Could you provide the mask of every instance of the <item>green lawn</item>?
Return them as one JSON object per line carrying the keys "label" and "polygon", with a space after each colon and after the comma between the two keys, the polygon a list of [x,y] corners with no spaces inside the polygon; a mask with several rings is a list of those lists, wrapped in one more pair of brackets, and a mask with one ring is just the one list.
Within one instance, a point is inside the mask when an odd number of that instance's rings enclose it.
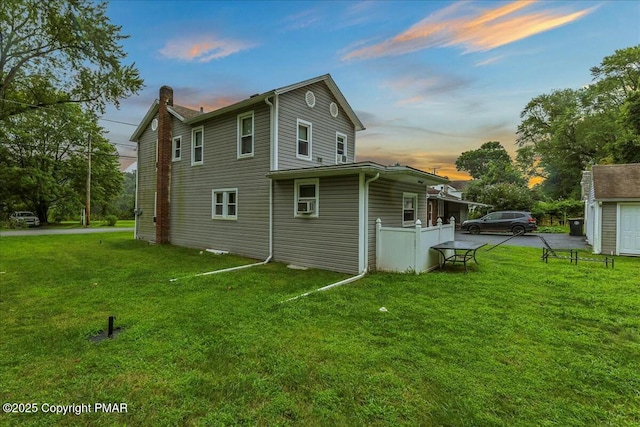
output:
{"label": "green lawn", "polygon": [[[0,238],[0,401],[58,405],[126,402],[127,413],[44,414],[0,414],[1,425],[241,425],[368,426],[373,425],[518,426],[640,425],[640,259],[616,258],[615,270],[598,263],[540,262],[540,249],[504,247],[478,253],[479,266],[473,265],[467,275],[458,267],[421,275],[372,274],[360,281],[281,304],[283,300],[348,277],[334,272],[290,270],[278,263],[223,274],[197,277],[191,274],[254,262],[234,256],[217,256],[190,249],[153,245],[131,239],[130,233]],[[110,314],[124,330],[114,338],[95,343],[87,339],[105,328]]]}

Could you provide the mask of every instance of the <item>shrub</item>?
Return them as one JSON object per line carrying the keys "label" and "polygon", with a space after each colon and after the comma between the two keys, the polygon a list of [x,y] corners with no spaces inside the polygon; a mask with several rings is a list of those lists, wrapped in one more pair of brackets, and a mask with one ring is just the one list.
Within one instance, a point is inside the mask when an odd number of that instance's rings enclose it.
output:
{"label": "shrub", "polygon": [[115,226],[118,220],[117,216],[115,215],[107,215],[105,218],[105,219],[107,226]]}

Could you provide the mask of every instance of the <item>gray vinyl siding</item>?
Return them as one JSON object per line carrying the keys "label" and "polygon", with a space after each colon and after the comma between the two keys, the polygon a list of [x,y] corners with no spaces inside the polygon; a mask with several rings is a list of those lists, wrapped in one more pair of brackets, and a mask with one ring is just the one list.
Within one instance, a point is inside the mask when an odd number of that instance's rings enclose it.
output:
{"label": "gray vinyl siding", "polygon": [[[270,162],[270,110],[266,104],[258,104],[248,108],[217,117],[203,123],[204,129],[203,165],[191,166],[191,126],[187,126],[175,119],[173,123],[173,136],[182,135],[182,159],[172,163],[171,180],[171,212],[170,243],[182,246],[223,250],[250,257],[264,259],[269,255],[269,192],[270,180],[266,177]],[[212,189],[237,188],[237,220],[212,219]],[[254,157],[237,159],[237,115],[254,110]]]}
{"label": "gray vinyl siding", "polygon": [[[278,170],[311,167],[336,164],[336,131],[347,135],[347,162],[353,162],[355,149],[355,128],[343,110],[339,106],[339,115],[335,118],[331,116],[329,108],[331,102],[338,103],[324,83],[320,82],[297,89],[279,96],[278,107]],[[312,161],[297,158],[297,119],[299,119],[312,123]],[[312,108],[306,104],[305,95],[309,89],[314,93],[316,100],[316,105]],[[318,162],[318,158],[322,158],[322,162]]]}
{"label": "gray vinyl siding", "polygon": [[359,177],[355,175],[351,176],[320,178],[319,185],[318,218],[294,218],[294,180],[274,181],[274,261],[353,274],[358,274],[359,245],[358,222],[359,208]]}
{"label": "gray vinyl siding", "polygon": [[375,269],[376,247],[376,235],[375,231],[376,219],[380,217],[383,226],[390,227],[402,227],[403,217],[403,192],[416,193],[418,196],[418,208],[417,217],[425,227],[426,223],[426,190],[424,186],[387,180],[382,178],[370,183],[369,188],[368,236],[368,265],[371,270]]}
{"label": "gray vinyl siding", "polygon": [[617,233],[617,203],[613,202],[604,202],[602,205],[602,215],[601,254],[608,254],[615,253],[616,249]]}
{"label": "gray vinyl siding", "polygon": [[153,220],[156,185],[156,151],[157,131],[152,131],[149,125],[138,141],[138,162],[137,169],[138,177],[137,200],[137,207],[143,213],[137,217],[136,232],[136,238],[148,241],[155,241],[156,234],[155,223]]}

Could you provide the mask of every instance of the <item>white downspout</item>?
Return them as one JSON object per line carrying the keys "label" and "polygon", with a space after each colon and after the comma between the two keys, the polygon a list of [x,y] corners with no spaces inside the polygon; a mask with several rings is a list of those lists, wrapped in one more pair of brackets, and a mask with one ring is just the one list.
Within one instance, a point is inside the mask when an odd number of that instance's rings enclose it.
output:
{"label": "white downspout", "polygon": [[[265,102],[270,108],[270,122],[271,127],[270,138],[271,162],[270,170],[277,170],[277,143],[275,143],[276,139],[276,127],[277,119],[276,115],[277,111],[274,111],[274,104],[270,102],[268,98],[265,98]],[[270,261],[273,256],[273,180],[269,178],[269,256],[266,262]]]}
{"label": "white downspout", "polygon": [[138,139],[137,143],[136,156],[136,184],[135,197],[134,220],[134,239],[138,239],[139,208],[138,203],[139,181],[139,170],[140,162],[139,164],[140,148],[140,144]]}
{"label": "white downspout", "polygon": [[364,237],[361,241],[363,242],[364,263],[362,272],[359,274],[329,285],[296,296],[283,301],[281,302],[289,302],[309,295],[313,293],[327,290],[356,281],[364,277],[368,270],[368,200],[369,184],[380,177],[380,173],[377,173],[374,177],[370,178],[364,182],[363,213],[360,218],[361,232]]}
{"label": "white downspout", "polygon": [[360,279],[366,275],[366,270],[356,276],[350,277],[341,281],[310,291],[288,299],[280,302],[282,303],[292,301],[309,295],[313,293],[328,290],[332,288],[340,286]]}
{"label": "white downspout", "polygon": [[369,214],[368,210],[369,198],[369,187],[370,183],[380,178],[380,173],[378,172],[375,176],[365,181],[364,190],[364,221],[362,221],[362,224],[364,236],[364,268],[363,273],[367,272],[369,267],[368,264],[368,245],[369,237],[368,220]]}
{"label": "white downspout", "polygon": [[268,258],[261,262],[245,265],[218,270],[203,273],[199,273],[191,276],[187,276],[180,278],[174,278],[168,280],[171,282],[175,282],[181,279],[185,279],[186,278],[203,276],[221,273],[234,271],[251,267],[264,265],[270,262],[272,257],[271,254]]}

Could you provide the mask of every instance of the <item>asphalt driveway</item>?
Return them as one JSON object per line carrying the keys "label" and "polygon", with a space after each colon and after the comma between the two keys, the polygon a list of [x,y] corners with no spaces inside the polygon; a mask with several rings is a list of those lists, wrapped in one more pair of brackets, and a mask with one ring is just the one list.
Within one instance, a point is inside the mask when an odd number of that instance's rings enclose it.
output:
{"label": "asphalt driveway", "polygon": [[562,233],[533,233],[515,237],[511,234],[503,233],[485,233],[474,235],[466,232],[456,231],[455,236],[455,240],[486,243],[488,248],[504,241],[501,245],[515,246],[536,247],[541,248],[545,246],[539,236],[542,236],[549,244],[553,249],[590,249],[591,247],[587,244],[584,236],[572,236]]}

